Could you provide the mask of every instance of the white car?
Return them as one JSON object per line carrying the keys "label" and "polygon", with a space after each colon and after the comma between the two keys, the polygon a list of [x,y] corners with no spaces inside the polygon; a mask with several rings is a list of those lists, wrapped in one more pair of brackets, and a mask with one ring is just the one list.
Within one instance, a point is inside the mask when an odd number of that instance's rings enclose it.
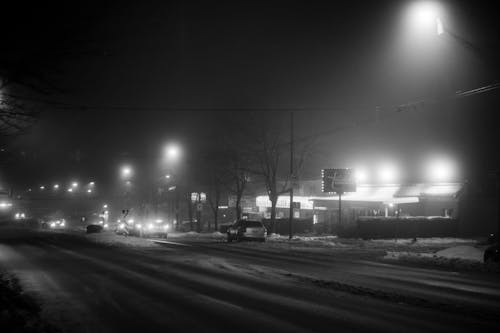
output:
{"label": "white car", "polygon": [[267,235],[267,231],[265,227],[262,222],[258,221],[248,220],[240,220],[231,225],[227,230],[227,241],[231,242],[234,240],[238,241],[245,240],[257,240],[263,242],[265,241]]}

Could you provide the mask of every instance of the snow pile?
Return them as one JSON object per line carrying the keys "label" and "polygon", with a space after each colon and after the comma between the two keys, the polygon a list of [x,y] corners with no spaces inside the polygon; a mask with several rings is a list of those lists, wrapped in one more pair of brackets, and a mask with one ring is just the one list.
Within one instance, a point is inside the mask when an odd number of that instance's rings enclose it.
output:
{"label": "snow pile", "polygon": [[113,232],[103,232],[99,233],[86,234],[85,237],[90,240],[98,243],[110,246],[117,246],[140,247],[155,247],[159,246],[146,238],[142,238],[138,237],[118,235]]}
{"label": "snow pile", "polygon": [[288,235],[270,234],[266,239],[268,243],[275,244],[284,244],[301,246],[308,247],[319,247],[323,248],[328,247],[342,247],[346,245],[340,243],[337,236],[293,236],[291,240],[290,240]]}
{"label": "snow pile", "polygon": [[465,245],[461,246],[457,246],[449,248],[436,252],[436,256],[448,258],[455,258],[467,260],[478,261],[483,262],[483,253],[484,251],[474,247]]}
{"label": "snow pile", "polygon": [[438,251],[435,253],[421,253],[406,251],[397,252],[395,251],[388,251],[384,259],[398,259],[411,257],[418,258],[437,258],[456,259],[472,261],[481,262],[483,261],[483,252],[485,251],[472,246],[462,245],[461,246],[457,246]]}
{"label": "snow pile", "polygon": [[369,241],[375,244],[382,244],[395,245],[393,244],[402,245],[412,245],[416,246],[420,245],[424,246],[433,245],[438,245],[461,244],[468,244],[476,242],[471,239],[467,239],[448,237],[431,237],[429,238],[417,238],[416,241],[412,238],[390,239],[375,239]]}
{"label": "snow pile", "polygon": [[190,239],[209,240],[221,240],[226,238],[226,235],[222,233],[217,231],[212,233],[200,233],[193,231],[189,231],[191,232],[182,232],[170,233],[168,234],[168,238],[183,238]]}
{"label": "snow pile", "polygon": [[432,253],[423,253],[404,251],[387,251],[387,254],[382,258],[389,260],[397,260],[420,264],[435,266],[440,266],[446,268],[460,270],[483,271],[494,271],[483,264],[483,257],[484,249],[466,245],[461,245],[452,247]]}

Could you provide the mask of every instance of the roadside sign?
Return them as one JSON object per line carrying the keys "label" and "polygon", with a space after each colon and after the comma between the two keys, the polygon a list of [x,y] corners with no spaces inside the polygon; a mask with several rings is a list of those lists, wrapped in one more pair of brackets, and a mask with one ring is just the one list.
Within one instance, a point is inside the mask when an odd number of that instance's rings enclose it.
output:
{"label": "roadside sign", "polygon": [[343,168],[339,169],[322,169],[322,191],[325,193],[339,193],[341,194],[347,192],[356,192],[356,183],[354,174],[354,169]]}

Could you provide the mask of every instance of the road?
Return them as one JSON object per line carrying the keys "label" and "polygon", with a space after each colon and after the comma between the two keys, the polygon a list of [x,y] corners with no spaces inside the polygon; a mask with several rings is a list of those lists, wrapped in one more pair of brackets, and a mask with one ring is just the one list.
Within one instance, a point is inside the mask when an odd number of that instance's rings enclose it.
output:
{"label": "road", "polygon": [[65,332],[120,332],[187,331],[214,332],[226,331],[257,332],[350,332],[359,331],[402,332],[495,330],[500,326],[500,282],[498,275],[464,273],[389,264],[368,258],[363,259],[356,253],[325,254],[271,249],[251,244],[230,244],[218,242],[169,242],[156,247],[131,248],[98,244],[83,237],[65,233],[31,232],[5,231],[0,237],[0,266],[16,274],[27,291],[35,295],[43,304],[43,316]]}

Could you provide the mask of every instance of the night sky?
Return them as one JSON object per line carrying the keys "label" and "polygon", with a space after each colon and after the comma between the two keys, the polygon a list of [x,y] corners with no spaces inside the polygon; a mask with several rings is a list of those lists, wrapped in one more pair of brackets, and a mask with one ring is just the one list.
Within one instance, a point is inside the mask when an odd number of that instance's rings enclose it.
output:
{"label": "night sky", "polygon": [[[41,112],[38,122],[24,135],[0,138],[4,151],[0,181],[24,186],[74,177],[108,180],[121,162],[150,163],[169,139],[181,142],[192,160],[210,148],[210,134],[226,130],[234,119],[245,123],[253,111],[287,123],[287,110],[295,110],[297,138],[317,135],[314,154],[308,160],[306,174],[312,178],[323,167],[346,167],[374,163],[386,158],[396,160],[414,180],[419,180],[417,161],[432,153],[444,153],[454,157],[463,167],[464,178],[498,169],[498,125],[495,114],[499,100],[498,90],[457,100],[453,94],[498,82],[498,21],[491,2],[472,3],[464,1],[442,2],[442,19],[446,28],[473,44],[473,49],[454,39],[431,38],[423,44],[405,30],[404,16],[410,1],[286,2],[229,1],[96,2],[2,5],[2,76],[36,71],[50,82],[51,91],[43,96],[21,88],[7,92],[33,101]],[[397,107],[416,100],[420,102],[403,109]]]}

